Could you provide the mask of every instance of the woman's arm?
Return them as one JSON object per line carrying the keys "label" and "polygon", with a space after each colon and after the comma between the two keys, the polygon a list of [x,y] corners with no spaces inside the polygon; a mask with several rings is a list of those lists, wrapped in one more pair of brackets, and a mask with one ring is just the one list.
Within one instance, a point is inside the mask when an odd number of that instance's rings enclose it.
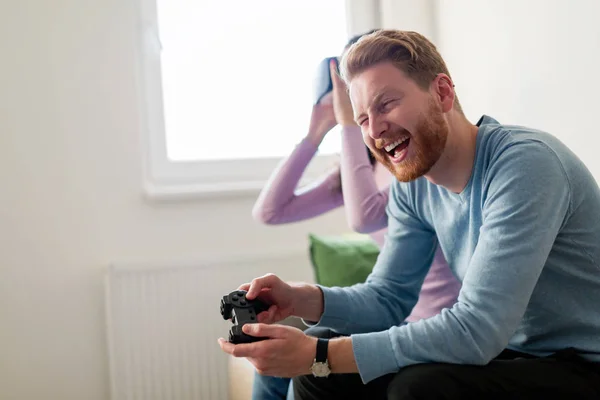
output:
{"label": "woman's arm", "polygon": [[322,214],[342,205],[343,201],[342,193],[339,189],[339,172],[337,168],[320,179],[304,187],[297,189],[298,184],[306,168],[316,152],[318,147],[310,138],[306,138],[298,144],[292,153],[280,163],[261,192],[258,199],[253,208],[253,215],[256,220],[265,224],[281,224],[305,220]]}
{"label": "woman's arm", "polygon": [[324,137],[336,124],[335,114],[331,103],[322,102],[313,106],[308,132],[305,138],[299,143],[291,154],[278,165],[260,195],[253,209],[253,215],[256,220],[266,224],[281,224],[299,221],[315,217],[331,210],[343,204],[342,192],[339,188],[340,184],[339,167],[330,172],[323,177],[302,188],[297,187],[308,165],[316,153],[318,148]]}
{"label": "woman's arm", "polygon": [[333,86],[333,101],[336,120],[342,127],[341,177],[343,196],[345,200],[347,220],[353,230],[362,233],[371,233],[386,227],[387,223],[386,207],[388,198],[389,185],[382,190],[378,189],[375,179],[374,169],[369,160],[366,146],[363,140],[360,128],[354,120],[352,105],[345,84],[337,72],[336,65],[331,62],[330,69]]}
{"label": "woman's arm", "polygon": [[358,126],[345,126],[342,131],[341,176],[342,188],[348,223],[353,230],[362,233],[370,233],[385,228],[387,224],[386,206],[388,201],[389,184],[382,191],[378,188],[375,180],[374,169],[370,162],[365,144]]}

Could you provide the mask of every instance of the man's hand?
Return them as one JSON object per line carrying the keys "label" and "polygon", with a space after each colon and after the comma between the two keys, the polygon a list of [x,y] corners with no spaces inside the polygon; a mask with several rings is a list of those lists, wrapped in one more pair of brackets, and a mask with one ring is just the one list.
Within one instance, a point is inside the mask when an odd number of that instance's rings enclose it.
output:
{"label": "man's hand", "polygon": [[258,298],[266,303],[271,305],[267,311],[263,312],[258,315],[258,322],[270,324],[280,321],[294,314],[294,294],[293,288],[274,274],[267,274],[261,277],[256,278],[250,283],[243,284],[237,289],[247,291],[246,298],[252,300]]}
{"label": "man's hand", "polygon": [[354,120],[353,110],[349,95],[347,91],[347,87],[345,83],[338,74],[335,61],[331,60],[330,63],[330,73],[333,85],[333,108],[337,123],[343,127],[350,126],[356,126],[356,122]]}
{"label": "man's hand", "polygon": [[306,335],[300,330],[296,328],[282,325],[270,325],[258,323],[256,324],[247,324],[243,326],[243,332],[249,335],[263,337],[269,337],[269,339],[252,343],[235,345],[222,338],[218,340],[223,351],[235,357],[246,357],[261,375],[284,377],[292,377],[309,374],[316,352],[316,343],[317,339]]}
{"label": "man's hand", "polygon": [[289,284],[283,281],[274,274],[267,274],[261,277],[256,278],[250,283],[243,284],[237,289],[248,291],[246,297],[250,300],[257,298],[271,305],[267,311],[263,312],[258,315],[258,322],[270,324],[280,321],[290,316],[297,316],[312,321],[318,321],[323,313],[323,295],[321,291],[317,286],[301,283]]}

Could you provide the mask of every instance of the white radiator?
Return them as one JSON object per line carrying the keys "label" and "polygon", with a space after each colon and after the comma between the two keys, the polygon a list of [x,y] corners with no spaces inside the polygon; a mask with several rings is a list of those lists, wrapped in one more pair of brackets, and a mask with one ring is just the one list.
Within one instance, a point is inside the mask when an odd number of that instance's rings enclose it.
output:
{"label": "white radiator", "polygon": [[163,268],[119,268],[111,267],[106,282],[107,318],[111,387],[111,400],[226,400],[228,396],[227,356],[219,349],[217,337],[226,337],[230,323],[222,320],[219,311],[219,299],[224,293],[224,284],[214,286],[216,268],[198,267]]}
{"label": "white radiator", "polygon": [[[228,357],[218,346],[217,337],[227,337],[231,323],[222,319],[219,310],[219,303],[222,296],[237,288],[242,283],[268,272],[274,272],[285,280],[312,281],[313,275],[305,250],[260,256],[250,255],[239,258],[209,260],[173,267],[149,266],[114,266],[109,269],[106,281],[106,306],[111,388],[111,400],[227,400],[229,396]],[[242,388],[236,385],[239,379],[233,378],[235,392]]]}

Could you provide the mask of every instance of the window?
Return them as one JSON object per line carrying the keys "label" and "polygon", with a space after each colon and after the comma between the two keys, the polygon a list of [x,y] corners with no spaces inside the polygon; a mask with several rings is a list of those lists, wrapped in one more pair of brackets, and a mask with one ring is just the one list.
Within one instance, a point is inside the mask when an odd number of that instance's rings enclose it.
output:
{"label": "window", "polygon": [[[142,42],[140,58],[140,91],[144,113],[143,124],[148,150],[146,166],[148,190],[152,193],[208,193],[228,191],[255,191],[260,189],[282,156],[286,156],[306,133],[311,112],[313,88],[312,82],[316,66],[325,57],[339,54],[349,36],[346,22],[348,0],[312,0],[292,1],[270,0],[206,0],[200,1],[178,0],[142,0]],[[311,166],[313,175],[321,173],[333,163],[333,158],[339,150],[339,134],[336,130],[328,134]]]}

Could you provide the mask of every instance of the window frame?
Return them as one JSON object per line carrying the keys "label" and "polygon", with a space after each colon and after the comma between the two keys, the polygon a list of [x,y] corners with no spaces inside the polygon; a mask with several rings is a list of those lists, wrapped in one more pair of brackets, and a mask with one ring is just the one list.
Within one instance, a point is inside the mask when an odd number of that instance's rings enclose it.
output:
{"label": "window frame", "polygon": [[[244,195],[255,195],[262,189],[273,170],[283,157],[271,157],[244,159],[181,161],[173,161],[168,159],[163,102],[161,60],[161,45],[158,30],[157,0],[138,0],[135,55],[136,59],[136,81],[143,152],[143,190],[147,197],[155,200],[237,196]],[[347,37],[380,26],[379,0],[346,0]],[[337,156],[333,155],[316,155],[312,161],[310,170],[303,178],[307,181],[316,177],[310,171],[324,171],[333,164]]]}

